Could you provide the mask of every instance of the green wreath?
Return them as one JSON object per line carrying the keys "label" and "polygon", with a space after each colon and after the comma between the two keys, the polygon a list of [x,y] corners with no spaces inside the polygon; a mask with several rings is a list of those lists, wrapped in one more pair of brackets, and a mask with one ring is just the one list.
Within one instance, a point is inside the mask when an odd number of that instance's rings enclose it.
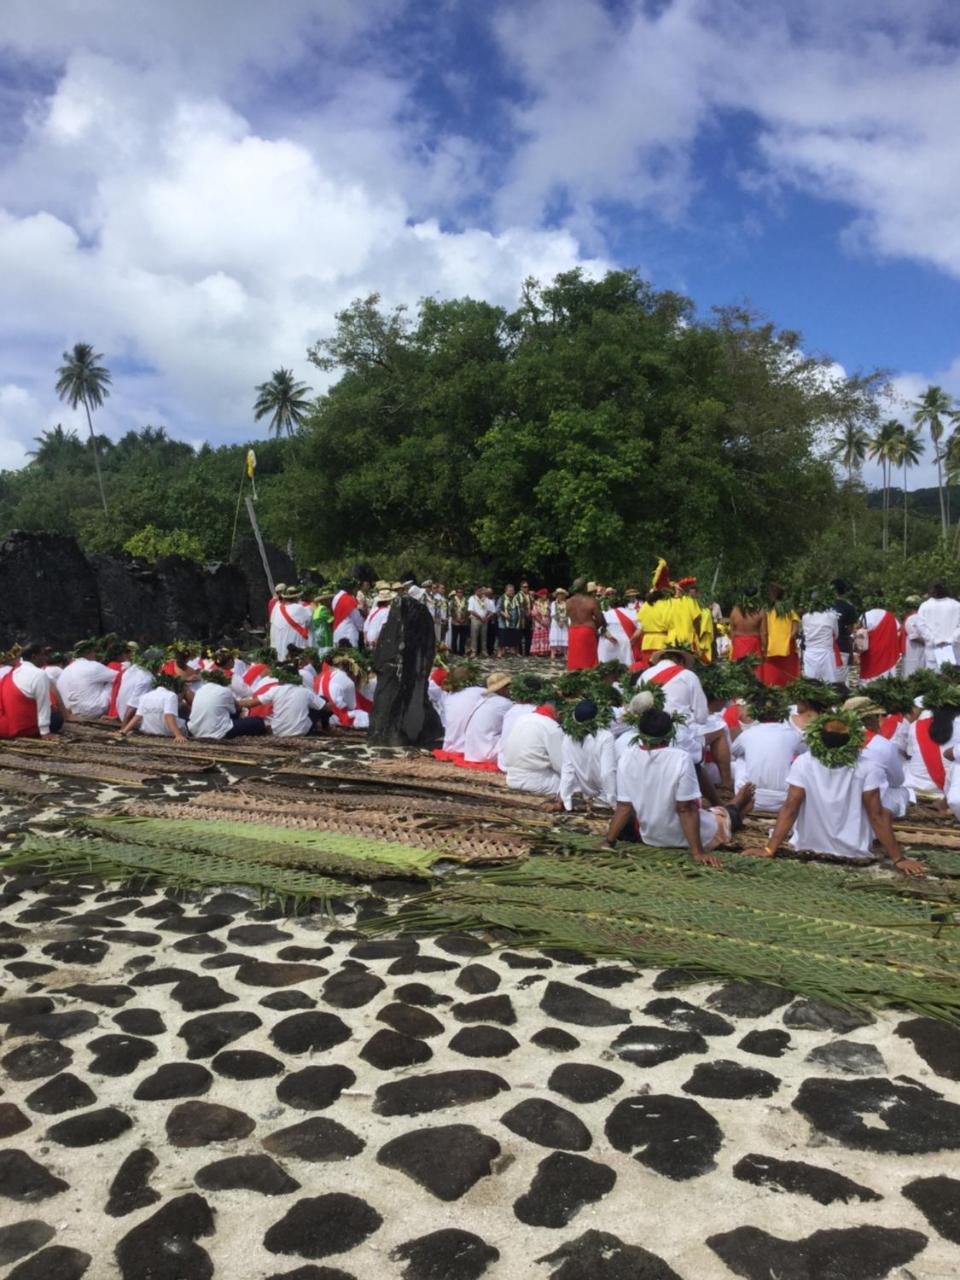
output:
{"label": "green wreath", "polygon": [[887,714],[906,714],[913,708],[915,695],[909,680],[892,677],[885,677],[872,681],[866,685],[861,686],[862,692],[867,696]]}
{"label": "green wreath", "polygon": [[825,712],[834,707],[838,699],[835,689],[831,686],[821,681],[802,677],[791,682],[787,687],[786,691],[793,703],[807,702],[810,706],[819,711]]}
{"label": "green wreath", "polygon": [[946,707],[960,710],[960,685],[949,683],[941,680],[939,687],[932,690],[924,696],[924,708],[933,711]]}
{"label": "green wreath", "polygon": [[[820,715],[808,726],[805,732],[806,740],[811,753],[816,760],[828,768],[847,768],[853,766],[857,761],[865,741],[865,730],[862,722],[856,713],[842,710],[831,710]],[[850,730],[849,737],[845,743],[831,748],[825,744],[822,736],[826,729],[826,724],[842,721]]]}
{"label": "green wreath", "polygon": [[597,712],[594,718],[588,721],[579,721],[575,719],[576,703],[569,703],[564,712],[561,724],[564,733],[576,741],[581,743],[588,737],[600,730],[608,728],[612,720],[613,707],[608,703],[597,703]]}

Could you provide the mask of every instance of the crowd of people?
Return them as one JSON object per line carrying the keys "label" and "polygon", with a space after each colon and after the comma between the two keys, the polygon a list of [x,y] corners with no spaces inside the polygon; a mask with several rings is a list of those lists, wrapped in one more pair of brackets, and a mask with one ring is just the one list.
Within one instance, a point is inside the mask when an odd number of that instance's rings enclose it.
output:
{"label": "crowd of people", "polygon": [[[779,585],[742,591],[728,613],[699,602],[695,578],[666,582],[661,565],[646,597],[578,579],[568,591],[508,584],[495,602],[485,588],[450,593],[431,581],[342,582],[336,591],[278,584],[267,610],[268,644],[243,656],[235,649],[178,642],[161,651],[109,637],[82,639],[67,656],[33,641],[0,656],[0,738],[48,736],[69,720],[113,722],[121,739],[140,733],[158,738],[216,740],[266,734],[287,737],[367,728],[375,694],[373,659],[394,600],[408,595],[430,613],[436,630],[439,654],[427,688],[444,733],[436,757],[460,767],[503,773],[508,787],[540,796],[549,808],[571,810],[584,804],[611,811],[607,844],[625,840],[690,850],[696,861],[717,866],[715,849],[730,840],[750,812],[770,815],[770,839],[752,853],[772,857],[782,845],[858,860],[872,857],[874,841],[903,873],[919,874],[921,865],[903,856],[891,825],[917,797],[928,797],[960,820],[960,769],[953,760],[960,733],[960,605],[938,582],[923,599],[913,596],[903,619],[875,601],[863,610],[850,603],[848,585],[837,579],[831,593],[792,606]],[[565,656],[567,671],[554,680],[522,670],[481,675],[475,656]]]}

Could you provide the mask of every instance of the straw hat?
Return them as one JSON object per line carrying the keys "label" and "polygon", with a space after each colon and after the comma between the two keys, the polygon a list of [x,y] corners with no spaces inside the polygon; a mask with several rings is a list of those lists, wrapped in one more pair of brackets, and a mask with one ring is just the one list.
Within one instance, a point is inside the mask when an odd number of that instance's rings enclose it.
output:
{"label": "straw hat", "polygon": [[842,705],[842,710],[855,713],[859,718],[863,719],[873,716],[884,716],[884,710],[871,700],[870,696],[859,695],[847,699]]}
{"label": "straw hat", "polygon": [[287,584],[279,582],[275,584],[275,594],[279,596],[283,594],[287,589]]}
{"label": "straw hat", "polygon": [[496,693],[508,687],[511,682],[511,678],[509,674],[502,672],[495,672],[488,676],[486,683],[486,691],[489,693]]}
{"label": "straw hat", "polygon": [[554,593],[555,596],[561,596],[565,597],[569,594],[567,590],[561,587],[555,590]]}
{"label": "straw hat", "polygon": [[394,592],[402,592],[405,588],[406,584],[402,583],[398,581],[389,584],[389,589]]}
{"label": "straw hat", "polygon": [[378,591],[376,601],[379,604],[390,604],[394,597],[392,591],[388,588],[383,588]]}
{"label": "straw hat", "polygon": [[588,581],[585,589],[588,594],[596,593],[597,589],[597,583],[593,581]]}
{"label": "straw hat", "polygon": [[293,585],[285,588],[282,593],[283,599],[292,601],[300,599],[302,592],[300,587]]}

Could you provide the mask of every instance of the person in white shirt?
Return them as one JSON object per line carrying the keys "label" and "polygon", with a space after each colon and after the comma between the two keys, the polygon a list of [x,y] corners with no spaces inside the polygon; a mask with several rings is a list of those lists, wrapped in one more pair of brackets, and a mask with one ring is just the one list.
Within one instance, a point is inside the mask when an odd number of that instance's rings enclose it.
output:
{"label": "person in white shirt", "polygon": [[313,609],[302,601],[300,588],[288,587],[283,592],[282,598],[276,600],[270,612],[270,644],[280,660],[284,661],[290,648],[302,649],[310,645]]}
{"label": "person in white shirt", "polygon": [[271,686],[264,694],[265,701],[269,703],[270,710],[266,718],[269,729],[274,736],[291,737],[323,732],[324,719],[329,720],[329,713],[325,699],[313,691],[304,687],[295,669],[277,665],[271,669]]}
{"label": "person in white shirt", "polygon": [[188,742],[185,722],[179,713],[184,684],[180,677],[161,674],[157,675],[157,686],[140,695],[135,707],[135,713],[118,732],[119,737],[124,738],[137,731],[149,736],[172,737],[178,742]]}
{"label": "person in white shirt", "polygon": [[49,650],[40,643],[27,643],[22,649],[16,664],[8,667],[6,672],[0,677],[0,739],[10,739],[18,737],[45,737],[62,729],[63,717],[51,704],[51,683],[42,667]]}
{"label": "person in white shirt", "polygon": [[801,618],[801,632],[803,640],[803,660],[802,673],[805,678],[819,680],[829,684],[838,684],[841,679],[841,671],[838,663],[836,646],[839,634],[839,615],[833,610],[814,602]]}
{"label": "person in white shirt", "polygon": [[539,676],[524,674],[512,678],[508,692],[512,705],[505,715],[501,731],[496,764],[499,771],[505,773],[504,752],[512,731],[519,719],[530,714],[554,692],[551,686]]}
{"label": "person in white shirt", "polygon": [[532,714],[520,717],[513,727],[502,755],[507,786],[511,789],[556,799],[559,791],[562,762],[563,735],[553,702],[547,701],[534,709]]}
{"label": "person in white shirt", "polygon": [[312,689],[318,695],[343,728],[365,729],[369,727],[369,712],[358,706],[357,684],[362,678],[360,667],[349,655],[334,652],[323,665]]}
{"label": "person in white shirt", "polygon": [[583,699],[564,718],[560,791],[557,806],[569,811],[573,809],[575,796],[580,795],[586,801],[611,809],[615,807],[617,796],[617,763],[613,734],[608,726],[612,717],[609,705],[601,709],[593,699]]}
{"label": "person in white shirt", "polygon": [[454,760],[463,755],[466,728],[470,715],[479,703],[485,689],[481,686],[464,684],[465,680],[472,678],[472,674],[467,667],[451,669],[445,684],[447,692],[444,711],[445,732],[442,749],[434,753],[439,759]]}
{"label": "person in white shirt", "polygon": [[617,597],[614,589],[608,589],[604,603],[603,615],[607,625],[604,633],[598,640],[598,662],[618,660],[627,667],[631,666],[633,659],[631,640],[624,625],[625,617],[628,624],[632,619],[635,631],[636,618],[636,602],[631,606],[617,606]]}
{"label": "person in white shirt", "polygon": [[345,647],[358,648],[364,620],[356,598],[352,593],[353,582],[345,579],[340,585],[340,589],[332,596],[331,607],[333,618],[333,643],[335,647]]}
{"label": "person in white shirt", "polygon": [[758,690],[750,712],[754,722],[742,730],[732,745],[734,784],[737,788],[750,781],[755,787],[755,810],[765,813],[778,813],[787,796],[787,777],[794,759],[807,749],[801,732],[786,720],[788,708],[785,696],[776,688]]}
{"label": "person in white shirt", "polygon": [[635,739],[620,757],[617,769],[617,804],[603,845],[612,848],[623,834],[637,832],[642,843],[669,848],[689,848],[695,862],[717,869],[721,864],[713,850],[730,839],[752,807],[752,787],[748,783],[729,806],[701,809],[701,792],[693,762],[688,752],[671,745],[676,727],[669,712],[650,706],[637,717]]}
{"label": "person in white shirt", "polygon": [[762,848],[751,848],[744,851],[755,856],[772,857],[787,840],[794,849],[837,856],[856,861],[870,861],[874,837],[896,868],[906,875],[922,875],[924,864],[905,857],[895,838],[890,813],[881,803],[884,771],[860,753],[865,735],[857,717],[847,712],[831,711],[817,719],[807,731],[809,751],[797,757],[788,773],[788,796],[776,820],[768,843]]}
{"label": "person in white shirt", "polygon": [[367,648],[374,649],[378,642],[380,635],[389,615],[390,605],[393,599],[393,593],[387,589],[382,589],[377,593],[376,601],[366,617],[363,628],[364,641]]}
{"label": "person in white shirt", "polygon": [[486,605],[484,587],[476,586],[467,603],[469,622],[469,638],[468,653],[476,657],[482,656],[485,650],[486,626]]}
{"label": "person in white shirt", "polygon": [[960,653],[960,602],[949,595],[943,582],[934,582],[930,588],[929,597],[920,605],[917,614],[917,628],[924,640],[926,665],[929,669],[938,670],[945,664],[956,664]]}
{"label": "person in white shirt", "polygon": [[463,762],[467,764],[488,765],[495,769],[503,721],[512,706],[511,700],[504,694],[510,684],[510,676],[503,673],[492,673],[487,679],[485,691],[465,722],[464,731]]}
{"label": "person in white shirt", "polygon": [[[904,771],[904,782],[913,799],[919,794],[940,799],[946,794],[954,767],[955,748],[960,744],[960,706],[944,703],[932,710],[924,709],[909,725],[907,733],[906,760]],[[924,702],[932,703],[932,696],[928,694]]]}
{"label": "person in white shirt", "polygon": [[244,736],[259,736],[267,732],[267,721],[261,717],[244,717],[240,715],[241,708],[254,706],[254,697],[237,700],[231,689],[226,672],[212,670],[205,673],[203,682],[196,690],[190,708],[188,727],[192,738],[199,739],[219,740]]}
{"label": "person in white shirt", "polygon": [[74,650],[75,658],[64,670],[58,682],[58,695],[67,717],[79,720],[96,720],[105,716],[109,709],[113,684],[117,673],[95,659],[98,644],[93,640],[86,640],[78,643]]}
{"label": "person in white shirt", "polygon": [[[156,686],[155,678],[152,672],[146,665],[137,662],[131,664],[122,674],[116,702],[118,719],[122,728],[135,713],[135,707],[141,696]],[[145,654],[142,662],[148,661]]]}
{"label": "person in white shirt", "polygon": [[872,702],[871,697],[859,695],[845,701],[842,709],[858,716],[865,729],[865,744],[862,750],[862,758],[879,768],[884,776],[880,791],[881,804],[895,818],[905,817],[910,800],[909,790],[904,784],[904,759],[894,742],[882,736],[879,731],[884,714],[880,706]]}
{"label": "person in white shirt", "polygon": [[902,625],[903,639],[902,677],[906,678],[926,665],[924,639],[919,627],[918,609],[922,601],[919,595],[911,595],[905,598],[906,613]]}

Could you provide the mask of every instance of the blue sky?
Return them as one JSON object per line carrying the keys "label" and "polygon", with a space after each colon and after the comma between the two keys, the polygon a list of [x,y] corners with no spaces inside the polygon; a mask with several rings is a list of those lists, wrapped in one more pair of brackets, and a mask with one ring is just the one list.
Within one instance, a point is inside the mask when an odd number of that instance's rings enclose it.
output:
{"label": "blue sky", "polygon": [[270,6],[251,0],[5,0],[0,35],[0,466],[19,466],[38,431],[74,416],[52,394],[53,371],[65,346],[86,339],[103,352],[116,380],[99,422],[112,436],[151,421],[186,439],[218,443],[248,437],[254,385],[284,363],[319,390],[323,383],[304,355],[352,298],[376,289],[391,303],[466,292],[511,305],[523,276],[634,265],[657,286],[686,292],[701,307],[748,301],[848,370],[888,367],[902,402],[934,380],[960,396],[960,11],[947,0],[551,0],[289,0]]}

